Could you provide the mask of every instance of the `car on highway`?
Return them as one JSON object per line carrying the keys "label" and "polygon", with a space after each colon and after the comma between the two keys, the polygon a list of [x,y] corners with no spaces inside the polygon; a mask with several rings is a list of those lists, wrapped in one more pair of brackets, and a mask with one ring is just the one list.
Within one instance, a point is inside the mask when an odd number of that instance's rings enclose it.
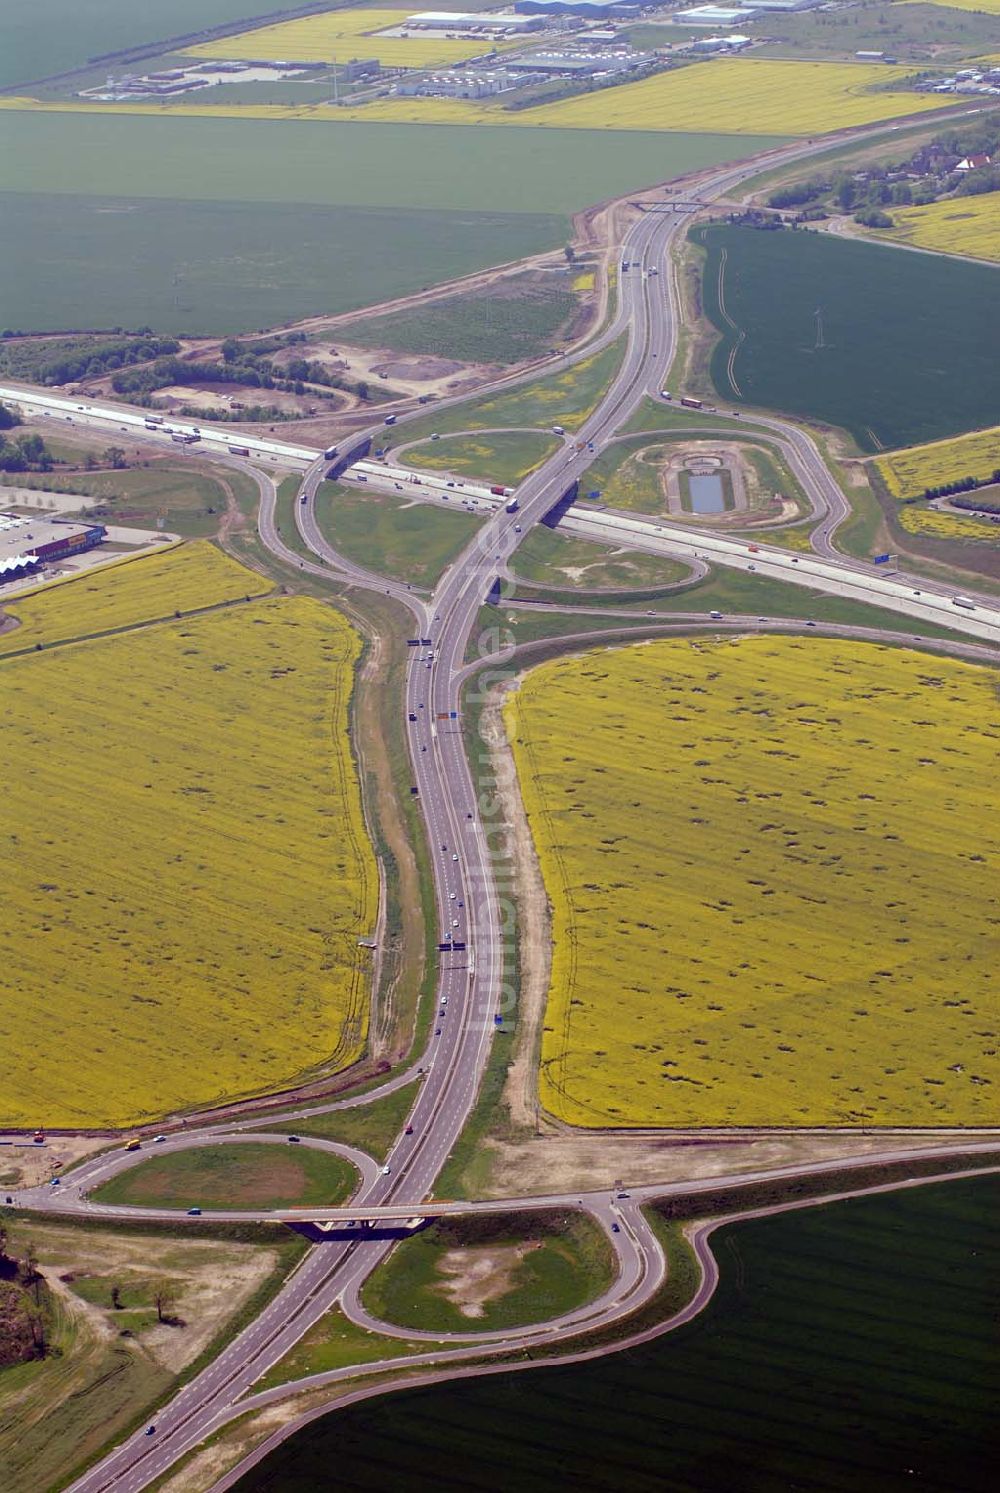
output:
{"label": "car on highway", "polygon": [[157,1144],[163,1143],[167,1140],[167,1136],[163,1134],[160,1134],[154,1137],[154,1143]]}
{"label": "car on highway", "polygon": [[440,1036],[441,1034],[441,1029],[439,1026],[435,1031],[435,1036]]}
{"label": "car on highway", "polygon": [[381,1175],[389,1175],[391,1170],[390,1165],[385,1163],[381,1169]]}
{"label": "car on highway", "polygon": [[617,1222],[613,1222],[611,1226],[613,1233],[620,1233],[620,1226]]}
{"label": "car on highway", "polygon": [[453,853],[452,858],[453,862],[457,862],[459,859],[458,853]]}
{"label": "car on highway", "polygon": [[405,1135],[410,1136],[414,1134],[414,1127],[411,1125],[406,1126],[404,1131]]}
{"label": "car on highway", "polygon": [[756,571],[756,564],[750,563],[747,568],[750,572]]}
{"label": "car on highway", "polygon": [[155,1434],[156,1428],[155,1424],[151,1424],[146,1428],[144,1433],[147,1437]]}
{"label": "car on highway", "polygon": [[289,1134],[287,1138],[289,1143],[300,1143],[300,1136],[296,1134]]}
{"label": "car on highway", "polygon": [[201,1216],[203,1210],[199,1207],[195,1206],[187,1209],[188,1216]]}

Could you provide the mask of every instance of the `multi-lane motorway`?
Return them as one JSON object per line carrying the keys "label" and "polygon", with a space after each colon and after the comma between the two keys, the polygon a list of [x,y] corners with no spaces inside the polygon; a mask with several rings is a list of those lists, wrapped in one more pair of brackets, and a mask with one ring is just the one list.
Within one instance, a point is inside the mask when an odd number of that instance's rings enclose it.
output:
{"label": "multi-lane motorway", "polygon": [[[497,509],[443,576],[429,601],[333,552],[316,521],[314,498],[326,464],[314,451],[200,425],[195,433],[233,458],[277,457],[304,471],[296,522],[315,560],[303,560],[285,545],[276,527],[274,482],[254,467],[261,494],[259,529],[267,548],[296,568],[392,594],[411,611],[415,636],[429,641],[412,649],[405,696],[414,789],[424,816],[432,860],[441,952],[435,1011],[426,1051],[417,1060],[422,1080],[411,1114],[382,1169],[355,1157],[363,1178],[351,1217],[376,1216],[381,1207],[416,1214],[434,1185],[475,1103],[498,1016],[506,1009],[505,971],[513,931],[502,883],[504,827],[466,749],[460,721],[466,655],[485,596],[530,527],[545,516],[593,460],[593,454],[622,428],[647,394],[656,396],[676,349],[678,303],[670,247],[687,222],[680,212],[650,212],[637,217],[621,249],[631,268],[619,277],[618,308],[598,340],[602,346],[627,332],[626,354],[609,390],[578,432],[518,488],[518,513]],[[359,1287],[388,1250],[391,1240],[334,1236],[315,1246],[270,1305],[216,1360],[157,1413],[155,1434],[133,1436],[73,1485],[77,1493],[133,1493],[162,1475],[178,1458],[236,1415],[241,1398],[337,1300],[360,1316]],[[1000,609],[986,599],[958,612],[944,589],[834,558],[831,535],[847,506],[809,435],[781,420],[759,421],[775,431],[820,520],[819,555],[797,557],[762,546],[750,560],[746,544],[618,515],[582,513],[573,517],[621,543],[758,569],[802,585],[876,603],[910,616],[929,617],[987,641],[1000,642]],[[633,1199],[612,1199],[555,1196],[545,1202],[586,1206],[609,1231],[620,1264],[616,1284],[584,1314],[588,1326],[613,1321],[649,1297],[662,1277],[663,1258]],[[84,1190],[108,1163],[100,1160],[70,1176],[64,1187],[18,1195],[23,1204],[66,1210],[91,1207]],[[697,187],[702,201],[722,195],[762,168],[759,161],[705,174]],[[578,1332],[582,1318],[502,1335],[493,1348]],[[128,425],[143,418],[90,401],[78,401],[70,417]],[[56,397],[5,385],[0,394],[66,416]],[[766,161],[791,160],[830,148],[830,141],[770,153]],[[174,433],[193,433],[174,421]],[[591,355],[596,342],[575,356]]]}

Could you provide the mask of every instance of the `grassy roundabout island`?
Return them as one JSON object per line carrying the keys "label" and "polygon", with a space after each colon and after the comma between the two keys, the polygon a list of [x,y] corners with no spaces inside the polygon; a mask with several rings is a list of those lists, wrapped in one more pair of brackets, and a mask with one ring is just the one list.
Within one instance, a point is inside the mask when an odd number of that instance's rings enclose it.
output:
{"label": "grassy roundabout island", "polygon": [[376,1316],[397,1325],[425,1331],[474,1332],[529,1324],[566,1313],[596,1298],[612,1283],[612,1254],[607,1240],[597,1225],[585,1216],[554,1209],[525,1216],[505,1215],[446,1218],[404,1241],[373,1275],[364,1292],[365,1307]]}
{"label": "grassy roundabout island", "polygon": [[335,1206],[348,1199],[358,1178],[353,1167],[340,1157],[313,1148],[263,1143],[216,1144],[157,1156],[113,1178],[93,1193],[95,1201],[141,1207],[200,1207],[248,1210],[311,1204]]}

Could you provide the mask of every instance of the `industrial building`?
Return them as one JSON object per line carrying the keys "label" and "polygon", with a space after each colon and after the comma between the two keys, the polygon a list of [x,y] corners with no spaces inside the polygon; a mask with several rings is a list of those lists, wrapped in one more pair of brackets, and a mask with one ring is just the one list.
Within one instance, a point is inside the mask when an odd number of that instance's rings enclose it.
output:
{"label": "industrial building", "polygon": [[636,19],[641,11],[641,5],[629,3],[619,3],[615,0],[515,0],[515,11],[520,15],[536,15],[546,17],[574,16],[584,19],[605,19],[609,18]]}
{"label": "industrial building", "polygon": [[401,78],[394,89],[397,96],[414,96],[476,99],[495,96],[538,80],[535,73],[505,69],[458,69],[437,73],[423,74],[410,78]]}
{"label": "industrial building", "polygon": [[63,521],[13,514],[0,513],[0,583],[22,578],[37,572],[45,565],[86,551],[101,543],[108,535],[104,525],[81,524],[73,521]]}
{"label": "industrial building", "polygon": [[545,23],[543,17],[533,15],[433,12],[416,13],[406,18],[404,25],[407,29],[465,32],[469,31],[494,32],[529,32],[541,29]]}
{"label": "industrial building", "polygon": [[587,77],[602,74],[631,71],[656,60],[653,54],[624,50],[620,52],[540,51],[519,57],[517,63],[518,69],[536,74],[543,73]]}
{"label": "industrial building", "polygon": [[817,8],[825,0],[752,0],[752,8],[757,11],[777,13],[792,13]]}
{"label": "industrial building", "polygon": [[727,28],[745,24],[759,14],[757,9],[750,7],[727,7],[707,4],[675,13],[672,18],[675,23],[692,27]]}
{"label": "industrial building", "polygon": [[752,39],[746,35],[736,33],[721,37],[715,36],[700,38],[692,43],[692,50],[699,53],[707,53],[711,54],[736,51],[750,45]]}

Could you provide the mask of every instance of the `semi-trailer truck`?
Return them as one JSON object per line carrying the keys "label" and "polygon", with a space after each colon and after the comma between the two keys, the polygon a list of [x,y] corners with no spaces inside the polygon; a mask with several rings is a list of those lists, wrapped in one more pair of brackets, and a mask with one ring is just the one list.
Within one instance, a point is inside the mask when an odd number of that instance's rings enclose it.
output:
{"label": "semi-trailer truck", "polygon": [[513,513],[518,511],[519,505],[517,498],[513,497],[505,503],[505,508],[508,513]]}
{"label": "semi-trailer truck", "polygon": [[976,603],[970,598],[960,595],[955,595],[952,599],[952,604],[957,607],[968,610],[976,610]]}
{"label": "semi-trailer truck", "polygon": [[232,454],[247,457],[251,454],[247,446],[229,445],[227,448],[229,453]]}
{"label": "semi-trailer truck", "polygon": [[336,445],[326,447],[323,454],[325,460],[330,460],[337,456],[340,448]]}

